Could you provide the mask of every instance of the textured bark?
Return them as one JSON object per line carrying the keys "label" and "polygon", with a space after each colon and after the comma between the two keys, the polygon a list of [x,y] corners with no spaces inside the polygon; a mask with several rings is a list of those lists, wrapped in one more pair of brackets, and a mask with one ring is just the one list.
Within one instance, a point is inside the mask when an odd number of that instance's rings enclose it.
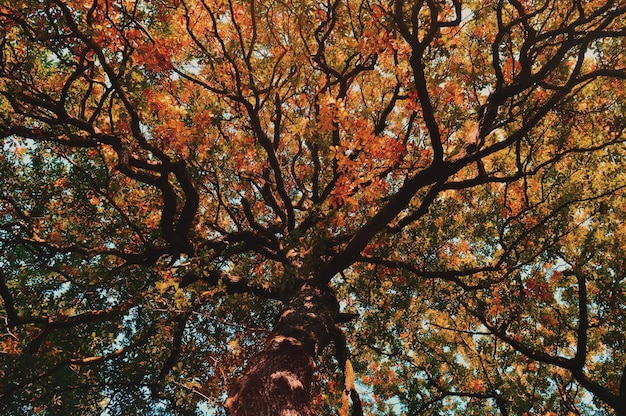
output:
{"label": "textured bark", "polygon": [[338,313],[338,306],[334,295],[329,291],[305,284],[285,307],[275,328],[262,351],[248,367],[239,381],[233,386],[226,404],[226,409],[229,416],[281,416],[312,415],[310,407],[312,377],[316,368],[314,358],[333,340],[335,333],[334,320]]}
{"label": "textured bark", "polygon": [[618,399],[616,400],[616,404],[613,406],[618,416],[626,416],[626,367],[625,365],[622,371],[622,375],[620,380],[619,395]]}

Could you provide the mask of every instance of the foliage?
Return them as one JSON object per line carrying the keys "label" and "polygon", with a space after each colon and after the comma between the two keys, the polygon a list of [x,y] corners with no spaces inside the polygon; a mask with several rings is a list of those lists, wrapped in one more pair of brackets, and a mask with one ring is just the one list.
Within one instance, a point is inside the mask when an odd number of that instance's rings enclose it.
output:
{"label": "foliage", "polygon": [[[343,325],[366,414],[574,415],[595,412],[626,414],[626,383],[619,384],[626,363],[625,158],[626,3],[622,1],[461,1],[144,0],[0,0],[0,293],[4,323],[0,341],[0,408],[7,414],[194,414],[223,405],[228,387],[263,346],[283,306],[305,281],[332,287],[343,310],[359,317]],[[341,405],[344,381],[331,347],[320,354],[312,404],[319,414],[336,414]]]}

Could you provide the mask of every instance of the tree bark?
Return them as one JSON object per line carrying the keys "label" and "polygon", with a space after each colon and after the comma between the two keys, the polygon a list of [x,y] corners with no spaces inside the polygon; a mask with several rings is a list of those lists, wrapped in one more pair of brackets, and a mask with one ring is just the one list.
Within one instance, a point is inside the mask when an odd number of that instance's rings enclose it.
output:
{"label": "tree bark", "polygon": [[613,406],[618,416],[626,416],[626,366],[623,367],[620,381],[619,394],[616,405]]}
{"label": "tree bark", "polygon": [[226,406],[227,414],[233,416],[308,416],[313,414],[310,407],[311,395],[311,384],[316,367],[315,359],[319,354],[335,337],[335,319],[338,313],[338,304],[334,295],[329,289],[316,287],[306,283],[287,304],[283,310],[277,324],[261,352],[245,370],[244,374],[231,390]]}

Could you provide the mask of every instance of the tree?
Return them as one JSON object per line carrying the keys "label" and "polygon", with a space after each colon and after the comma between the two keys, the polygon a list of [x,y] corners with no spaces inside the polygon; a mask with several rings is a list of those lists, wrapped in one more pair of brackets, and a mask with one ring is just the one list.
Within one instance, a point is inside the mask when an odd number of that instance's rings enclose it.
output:
{"label": "tree", "polygon": [[206,407],[236,415],[323,414],[581,414],[595,410],[626,416],[626,365],[625,158],[626,3],[622,1],[472,1],[138,0],[1,0],[0,97],[0,293],[3,319],[0,400],[6,414],[194,414]]}

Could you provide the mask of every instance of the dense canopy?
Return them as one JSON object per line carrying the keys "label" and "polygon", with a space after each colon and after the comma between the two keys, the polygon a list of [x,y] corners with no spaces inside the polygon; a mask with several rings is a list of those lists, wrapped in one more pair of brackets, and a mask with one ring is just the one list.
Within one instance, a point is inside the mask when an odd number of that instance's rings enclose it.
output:
{"label": "dense canopy", "polygon": [[281,415],[403,415],[626,415],[626,87],[626,1],[488,0],[0,0],[0,413],[14,415]]}

